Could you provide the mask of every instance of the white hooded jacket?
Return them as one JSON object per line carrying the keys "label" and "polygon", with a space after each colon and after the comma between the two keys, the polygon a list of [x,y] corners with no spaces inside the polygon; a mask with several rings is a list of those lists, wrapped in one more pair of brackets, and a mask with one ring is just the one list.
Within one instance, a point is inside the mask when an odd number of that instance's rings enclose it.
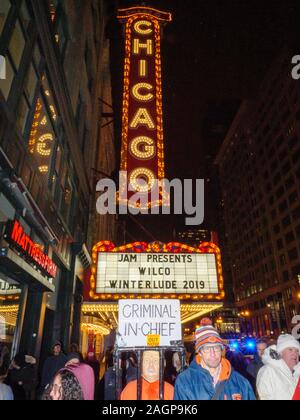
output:
{"label": "white hooded jacket", "polygon": [[272,346],[267,349],[263,357],[264,367],[259,370],[257,381],[257,389],[260,400],[288,401],[292,400],[297,386],[300,375],[300,362],[296,367],[296,368],[293,374],[286,363],[282,360],[276,360],[271,356],[271,352],[276,350],[276,346]]}

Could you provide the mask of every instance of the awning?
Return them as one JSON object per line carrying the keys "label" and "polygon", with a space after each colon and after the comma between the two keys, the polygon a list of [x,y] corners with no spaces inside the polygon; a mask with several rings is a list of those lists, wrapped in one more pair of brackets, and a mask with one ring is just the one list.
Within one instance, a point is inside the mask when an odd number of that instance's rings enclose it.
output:
{"label": "awning", "polygon": [[55,292],[55,285],[51,284],[47,277],[45,277],[36,270],[29,264],[12,250],[7,247],[0,247],[0,266],[2,272],[20,283],[24,283],[31,287],[31,288],[41,292]]}
{"label": "awning", "polygon": [[[97,317],[101,322],[102,326],[110,326],[115,329],[118,325],[118,303],[91,303],[85,302],[82,307],[82,312],[85,317]],[[187,324],[187,323],[200,318],[206,315],[223,307],[223,302],[201,302],[197,303],[181,303],[181,321],[182,325]]]}

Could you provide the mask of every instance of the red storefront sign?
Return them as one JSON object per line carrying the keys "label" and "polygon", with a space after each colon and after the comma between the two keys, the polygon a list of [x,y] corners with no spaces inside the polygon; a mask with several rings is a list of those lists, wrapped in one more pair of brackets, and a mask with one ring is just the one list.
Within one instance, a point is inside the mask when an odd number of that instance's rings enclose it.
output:
{"label": "red storefront sign", "polygon": [[[125,182],[121,182],[119,196],[120,204],[130,204],[127,199],[136,192],[146,195],[146,199],[138,207],[143,209],[163,205],[163,191],[158,182],[165,179],[162,93],[161,54],[161,25],[172,20],[171,14],[144,7],[137,7],[123,10],[119,10],[119,18],[125,25],[126,38],[125,51],[124,82],[121,162],[121,171],[127,172],[127,178]],[[145,185],[139,184],[142,179]],[[131,193],[127,194],[128,186]],[[124,190],[127,191],[124,199]],[[152,197],[156,197],[155,202]],[[157,189],[156,193],[152,192]]]}
{"label": "red storefront sign", "polygon": [[57,273],[57,267],[51,259],[41,250],[39,245],[34,243],[29,236],[25,233],[23,228],[17,220],[8,223],[5,234],[5,239],[23,253],[25,257],[35,263],[40,269],[46,273],[48,277],[55,278]]}

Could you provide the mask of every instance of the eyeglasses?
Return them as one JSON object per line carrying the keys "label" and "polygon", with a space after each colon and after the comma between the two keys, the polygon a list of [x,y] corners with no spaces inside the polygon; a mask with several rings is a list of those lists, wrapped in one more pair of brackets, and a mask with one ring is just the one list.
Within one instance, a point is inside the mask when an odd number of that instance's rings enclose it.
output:
{"label": "eyeglasses", "polygon": [[207,355],[213,352],[213,353],[217,354],[221,354],[222,352],[222,347],[218,345],[218,346],[205,347],[201,349],[201,350],[203,354],[207,354]]}

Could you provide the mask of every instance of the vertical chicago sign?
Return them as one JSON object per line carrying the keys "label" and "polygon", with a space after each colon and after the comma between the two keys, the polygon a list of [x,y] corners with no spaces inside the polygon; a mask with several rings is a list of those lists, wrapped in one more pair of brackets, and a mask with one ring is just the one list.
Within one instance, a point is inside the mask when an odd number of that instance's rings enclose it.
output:
{"label": "vertical chicago sign", "polygon": [[[164,144],[163,121],[161,61],[161,26],[172,19],[171,14],[145,7],[132,8],[119,10],[119,20],[124,23],[126,36],[125,48],[124,83],[122,133],[121,168],[127,175],[126,182],[120,182],[119,203],[146,210],[150,208],[161,206],[163,202],[163,189],[158,182],[165,178],[164,163]],[[130,202],[127,192],[128,187],[132,197],[136,193],[145,198],[134,204]]]}

